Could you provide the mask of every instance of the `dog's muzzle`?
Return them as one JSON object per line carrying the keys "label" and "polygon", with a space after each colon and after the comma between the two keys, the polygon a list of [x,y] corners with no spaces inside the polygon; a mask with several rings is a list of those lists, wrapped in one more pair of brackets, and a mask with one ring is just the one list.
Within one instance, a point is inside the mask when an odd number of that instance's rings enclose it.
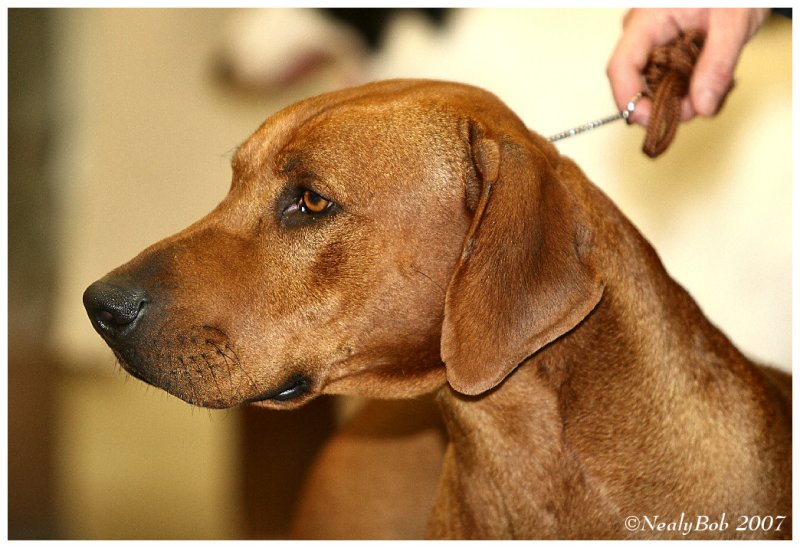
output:
{"label": "dog's muzzle", "polygon": [[113,351],[120,365],[129,373],[140,380],[164,390],[192,404],[216,408],[228,407],[241,403],[296,404],[313,391],[312,381],[302,373],[291,374],[281,383],[265,391],[257,386],[246,372],[236,351],[224,332],[207,325],[180,326],[177,332],[165,337],[164,330],[158,327],[159,314],[163,316],[163,297],[150,297],[144,289],[127,278],[107,278],[91,284],[83,294],[83,303],[93,326]]}

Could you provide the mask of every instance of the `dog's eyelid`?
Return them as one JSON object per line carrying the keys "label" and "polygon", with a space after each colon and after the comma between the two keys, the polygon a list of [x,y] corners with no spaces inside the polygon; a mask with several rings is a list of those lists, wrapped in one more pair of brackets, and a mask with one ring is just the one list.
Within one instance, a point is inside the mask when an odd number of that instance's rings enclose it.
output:
{"label": "dog's eyelid", "polygon": [[324,191],[322,191],[312,185],[308,186],[298,187],[298,192],[299,196],[303,197],[306,193],[310,193],[326,201],[331,202],[336,202]]}
{"label": "dog's eyelid", "polygon": [[286,181],[289,186],[296,189],[299,197],[303,192],[307,190],[327,200],[338,204],[337,200],[332,197],[333,193],[324,180],[309,164],[309,160],[306,155],[295,152],[286,153],[285,159],[277,164],[281,166],[280,173]]}
{"label": "dog's eyelid", "polygon": [[329,186],[325,184],[324,180],[311,171],[293,172],[287,179],[287,187],[292,189],[299,200],[306,191],[310,192],[332,203],[339,204],[332,191]]}

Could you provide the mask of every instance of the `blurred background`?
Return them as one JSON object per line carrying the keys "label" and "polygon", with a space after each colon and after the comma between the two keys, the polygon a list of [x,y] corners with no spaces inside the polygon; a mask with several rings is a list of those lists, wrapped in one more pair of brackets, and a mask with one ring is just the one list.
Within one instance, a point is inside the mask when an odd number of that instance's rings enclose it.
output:
{"label": "blurred background", "polygon": [[[325,397],[294,413],[246,409],[211,411],[195,408],[125,375],[86,319],[80,298],[85,287],[150,244],[177,231],[210,210],[227,193],[230,152],[273,112],[306,96],[374,79],[394,77],[425,77],[469,82],[492,90],[539,133],[550,134],[615,111],[604,67],[621,30],[622,9],[462,9],[423,11],[348,10],[334,14],[305,9],[9,9],[9,333],[8,526],[11,539],[234,539],[283,537],[305,471],[322,442],[355,404]],[[732,93],[719,117],[684,125],[670,151],[654,162],[640,153],[644,130],[620,123],[558,144],[620,207],[655,245],[670,273],[690,291],[710,318],[750,357],[789,370],[791,366],[791,20],[774,16],[744,51]],[[345,21],[356,18],[362,34]]]}

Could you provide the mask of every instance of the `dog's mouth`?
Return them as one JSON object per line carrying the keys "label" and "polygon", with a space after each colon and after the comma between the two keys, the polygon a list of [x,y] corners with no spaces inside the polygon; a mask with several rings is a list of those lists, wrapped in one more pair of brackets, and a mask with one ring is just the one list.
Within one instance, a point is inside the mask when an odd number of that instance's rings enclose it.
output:
{"label": "dog's mouth", "polygon": [[[154,375],[141,368],[136,360],[131,358],[127,352],[114,350],[115,356],[119,365],[130,375],[145,383],[163,390],[191,404],[211,408],[226,408],[242,404],[261,404],[269,407],[290,404],[300,403],[301,398],[309,394],[313,388],[313,383],[306,375],[299,373],[291,375],[286,381],[276,387],[246,399],[235,398],[235,391],[227,395],[221,392],[227,387],[224,381],[215,382],[215,386],[220,393],[214,394],[213,389],[209,392],[196,382],[192,382],[191,373],[197,373],[202,378],[206,370],[197,370],[187,369],[183,378],[185,382],[181,385],[173,385],[174,375]],[[184,359],[182,363],[195,364],[197,360]],[[203,363],[209,362],[207,356]],[[210,370],[213,378],[214,373]]]}
{"label": "dog's mouth", "polygon": [[295,400],[309,393],[312,387],[312,383],[308,378],[301,374],[296,374],[291,377],[284,383],[276,388],[248,399],[244,403],[270,402],[283,403]]}

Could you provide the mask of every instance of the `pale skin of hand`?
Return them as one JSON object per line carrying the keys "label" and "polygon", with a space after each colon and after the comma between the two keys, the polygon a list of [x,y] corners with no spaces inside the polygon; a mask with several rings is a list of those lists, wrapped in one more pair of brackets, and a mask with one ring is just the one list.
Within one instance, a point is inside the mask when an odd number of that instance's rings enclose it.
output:
{"label": "pale skin of hand", "polygon": [[[610,82],[615,103],[619,109],[623,110],[632,97],[643,90],[642,72],[653,49],[669,42],[685,30],[698,29],[705,33],[705,43],[694,70],[690,83],[689,94],[683,100],[681,106],[681,121],[687,121],[699,115],[708,117],[716,114],[733,84],[734,71],[744,45],[753,37],[769,15],[769,8],[721,8],[687,9],[672,8],[668,9],[634,9],[627,12],[623,20],[623,32],[608,63],[606,72]],[[646,126],[652,109],[649,100],[641,99],[629,121]]]}

